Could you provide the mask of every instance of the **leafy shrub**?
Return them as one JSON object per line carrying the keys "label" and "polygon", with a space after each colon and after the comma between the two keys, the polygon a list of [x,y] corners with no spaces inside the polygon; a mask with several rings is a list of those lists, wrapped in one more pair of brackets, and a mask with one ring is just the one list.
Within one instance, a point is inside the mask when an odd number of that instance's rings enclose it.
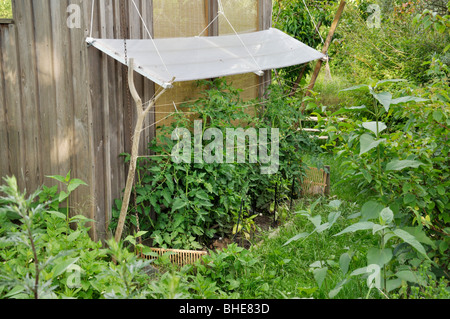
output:
{"label": "leafy shrub", "polygon": [[421,24],[413,23],[418,13],[422,12],[423,8],[422,1],[414,1],[407,5],[406,11],[403,3],[396,3],[392,1],[382,1],[381,6],[381,19],[380,28],[369,28],[367,23],[370,13],[368,9],[373,2],[369,1],[359,1],[356,5],[348,4],[338,30],[334,44],[329,51],[332,58],[332,68],[346,74],[351,74],[356,83],[361,83],[367,79],[404,78],[416,83],[425,83],[433,79],[427,71],[431,68],[427,61],[431,61],[433,57],[444,62],[448,60],[445,50],[449,35],[445,32],[439,32],[429,27],[431,23]]}
{"label": "leafy shrub", "polygon": [[[0,298],[22,299],[75,298],[88,299],[111,298],[131,298],[147,296],[146,283],[149,279],[148,272],[150,262],[137,259],[136,255],[123,247],[123,242],[108,241],[108,248],[104,250],[102,242],[93,242],[88,234],[89,228],[84,225],[91,220],[79,215],[70,218],[61,212],[49,209],[51,201],[39,202],[40,189],[28,197],[18,190],[16,178],[5,178],[6,184],[0,187],[0,211],[0,284]],[[53,199],[53,202],[62,195],[57,194]],[[76,224],[76,231],[70,227]]]}
{"label": "leafy shrub", "polygon": [[[249,230],[256,211],[271,212],[270,205],[277,196],[279,200],[291,192],[292,180],[300,177],[304,168],[301,159],[301,150],[315,147],[303,133],[290,129],[301,119],[300,102],[294,98],[286,101],[280,88],[274,86],[269,89],[269,99],[263,103],[252,102],[244,103],[240,100],[239,92],[221,79],[212,81],[200,81],[199,83],[205,90],[200,98],[192,104],[179,106],[180,112],[171,126],[161,128],[158,135],[149,145],[152,152],[158,155],[149,159],[140,159],[137,171],[137,183],[134,190],[136,194],[136,206],[129,209],[128,228],[137,225],[135,214],[139,214],[139,229],[147,230],[153,245],[168,248],[198,249],[208,244],[214,236],[224,237],[236,231],[238,219],[245,230]],[[188,161],[178,163],[171,158],[171,152],[178,141],[170,139],[176,129],[184,128],[192,131],[195,120],[202,120],[202,127],[196,128],[204,132],[210,128],[217,128],[226,137],[226,129],[249,128],[278,128],[280,133],[279,158],[279,168],[277,174],[261,174],[261,168],[264,164],[258,159],[257,163],[251,163],[249,159],[250,153],[246,151],[244,162],[225,163],[196,163],[194,151]],[[115,209],[110,227],[114,227],[119,212]],[[181,110],[197,115],[188,117]],[[203,141],[203,147],[208,146],[207,142]],[[118,199],[116,207],[121,207]],[[270,144],[272,137],[268,136]]]}

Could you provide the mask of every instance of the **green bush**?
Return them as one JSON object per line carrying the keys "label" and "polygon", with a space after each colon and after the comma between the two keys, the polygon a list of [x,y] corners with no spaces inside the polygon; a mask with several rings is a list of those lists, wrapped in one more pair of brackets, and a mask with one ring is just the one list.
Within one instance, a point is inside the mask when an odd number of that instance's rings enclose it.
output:
{"label": "green bush", "polygon": [[[286,101],[280,88],[275,86],[269,88],[269,99],[261,104],[256,101],[244,103],[240,100],[239,91],[233,88],[222,80],[198,82],[205,89],[198,100],[188,105],[181,105],[172,125],[161,129],[159,134],[150,144],[150,150],[159,156],[139,160],[137,171],[137,182],[134,189],[136,196],[136,205],[131,207],[128,216],[127,228],[131,232],[133,225],[137,227],[136,212],[138,213],[140,229],[147,230],[153,245],[166,248],[198,249],[209,245],[213,237],[222,237],[229,236],[236,232],[238,220],[247,237],[251,237],[250,230],[254,228],[253,219],[257,211],[270,213],[277,208],[269,208],[277,196],[278,201],[291,194],[291,186],[294,178],[300,178],[304,167],[301,158],[301,150],[314,149],[315,145],[301,132],[291,130],[301,117],[300,102],[294,98]],[[278,128],[280,135],[280,151],[278,171],[274,174],[261,174],[261,167],[266,164],[259,162],[249,163],[249,151],[246,151],[244,163],[238,162],[236,158],[234,163],[216,163],[195,163],[195,154],[185,162],[177,163],[172,160],[171,153],[178,141],[170,139],[174,130],[182,128],[193,130],[195,120],[202,120],[202,133],[211,128],[217,128],[226,137],[226,129],[257,129],[264,128],[268,129],[269,144],[271,141],[270,128]],[[118,209],[114,209],[111,228],[115,227],[118,214]],[[184,111],[196,114],[195,117],[185,115]],[[210,141],[202,141],[204,149]],[[117,200],[117,208],[122,203]]]}
{"label": "green bush", "polygon": [[359,1],[357,5],[348,4],[345,11],[332,47],[329,52],[332,57],[332,69],[339,73],[348,74],[353,78],[355,84],[363,82],[368,78],[374,79],[395,78],[404,78],[416,83],[424,83],[432,80],[432,76],[426,72],[431,68],[427,62],[435,58],[446,63],[449,55],[444,50],[449,41],[449,33],[440,32],[421,24],[414,23],[416,16],[423,8],[422,2],[407,4],[406,10],[402,3],[386,2],[381,3],[381,20],[380,27],[369,28],[367,22],[370,15],[367,11],[371,1]]}
{"label": "green bush", "polygon": [[0,19],[9,19],[13,17],[12,6],[11,0],[0,0]]}
{"label": "green bush", "polygon": [[102,242],[93,242],[88,233],[90,229],[85,226],[90,220],[80,215],[69,217],[63,213],[51,209],[51,202],[57,200],[59,195],[54,197],[49,201],[39,202],[39,196],[43,193],[39,190],[28,196],[18,190],[16,178],[5,178],[5,184],[0,187],[0,210],[0,299],[33,299],[77,298],[84,299],[120,298],[133,298],[145,296],[147,292],[145,283],[149,278],[149,261],[138,260],[135,254],[123,248],[123,242],[108,241],[108,248],[103,248]]}

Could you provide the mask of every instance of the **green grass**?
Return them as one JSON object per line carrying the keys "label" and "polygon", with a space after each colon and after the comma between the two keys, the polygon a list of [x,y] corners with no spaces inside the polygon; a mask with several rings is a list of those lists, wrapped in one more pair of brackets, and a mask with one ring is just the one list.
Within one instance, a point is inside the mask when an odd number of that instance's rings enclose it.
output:
{"label": "green grass", "polygon": [[356,185],[349,182],[341,183],[343,178],[343,173],[347,169],[343,163],[343,159],[338,159],[330,152],[324,152],[317,155],[305,154],[303,157],[303,161],[309,166],[321,168],[325,165],[330,166],[330,186],[331,184],[330,196],[341,200],[363,204],[367,199],[366,197],[357,195],[361,191],[357,189]]}
{"label": "green grass", "polygon": [[12,7],[11,0],[0,0],[0,19],[12,19],[13,17]]}
{"label": "green grass", "polygon": [[[278,235],[272,238],[265,237],[263,243],[256,248],[252,248],[252,252],[257,255],[260,261],[257,268],[252,272],[258,275],[259,280],[268,284],[272,288],[262,298],[306,298],[325,299],[329,298],[328,293],[344,278],[339,266],[339,259],[342,253],[349,252],[349,243],[359,247],[354,253],[349,272],[355,269],[366,265],[365,254],[365,247],[370,247],[374,237],[361,234],[335,237],[331,236],[338,232],[351,223],[345,217],[356,212],[356,207],[353,203],[343,202],[342,207],[343,215],[328,233],[314,234],[304,240],[295,241],[285,246],[284,245],[288,240],[299,233],[313,231],[313,226],[306,217],[299,214],[293,214],[291,219],[286,225],[281,227]],[[344,299],[365,298],[368,290],[363,279],[348,282],[336,297]],[[310,265],[319,260],[328,260],[328,274],[320,290],[315,280]],[[325,199],[315,208],[316,214],[322,215],[322,220],[326,220],[330,209],[326,204],[329,200]],[[253,288],[240,292],[241,298],[252,298],[259,297]],[[305,209],[311,204],[311,200],[305,199],[298,202],[294,211],[299,211]],[[371,298],[379,298],[378,292],[372,292]]]}
{"label": "green grass", "polygon": [[[355,103],[345,95],[338,91],[345,89],[354,85],[349,78],[336,72],[335,74],[331,69],[331,79],[327,76],[325,67],[323,67],[317,79],[313,90],[319,94],[320,104],[326,106],[328,109],[333,110],[342,106],[351,104]],[[308,84],[310,80],[310,76],[308,76],[307,82]]]}

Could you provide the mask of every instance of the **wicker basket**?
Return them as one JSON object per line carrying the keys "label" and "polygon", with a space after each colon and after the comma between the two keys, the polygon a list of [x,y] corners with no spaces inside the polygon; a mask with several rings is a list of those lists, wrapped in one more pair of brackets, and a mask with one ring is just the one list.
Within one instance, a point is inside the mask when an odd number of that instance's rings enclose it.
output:
{"label": "wicker basket", "polygon": [[[151,248],[151,251],[156,253],[160,256],[162,256],[166,253],[171,253],[169,257],[171,262],[181,267],[189,264],[193,264],[204,256],[209,253],[206,251],[183,250],[173,249]],[[149,260],[156,259],[159,257],[153,256],[145,255],[141,253],[139,257]]]}
{"label": "wicker basket", "polygon": [[329,191],[328,192],[329,186],[329,174],[327,171],[313,167],[309,167],[306,171],[306,175],[303,180],[303,183],[301,183],[301,190],[303,195],[326,195]]}

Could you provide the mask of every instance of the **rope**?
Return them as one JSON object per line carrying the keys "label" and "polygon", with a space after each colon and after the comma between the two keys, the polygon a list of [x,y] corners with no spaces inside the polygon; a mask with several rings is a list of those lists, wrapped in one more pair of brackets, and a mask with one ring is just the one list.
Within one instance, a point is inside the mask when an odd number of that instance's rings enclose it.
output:
{"label": "rope", "polygon": [[306,0],[303,0],[303,2],[310,17],[312,22],[313,22],[314,25],[316,30],[319,35],[322,42],[323,45],[325,43],[323,38],[322,37],[316,24],[314,18],[313,18],[305,1]]}
{"label": "rope", "polygon": [[253,60],[255,64],[259,69],[260,72],[262,72],[262,69],[248,48],[245,44],[240,36],[237,32],[232,24],[227,17],[225,13],[223,8],[222,1],[220,0],[218,0],[219,9],[218,16],[221,15],[223,16],[239,40],[250,56]]}
{"label": "rope", "polygon": [[153,37],[150,32],[145,21],[142,16],[137,5],[136,4],[134,0],[132,0],[132,2],[141,20],[148,35],[152,41],[153,45],[155,48],[159,57],[165,68],[167,72],[167,73],[171,74],[170,73],[161,55],[159,50],[154,41]]}
{"label": "rope", "polygon": [[209,29],[210,26],[219,18],[220,14],[219,15],[220,11],[216,16],[208,25],[205,29],[201,32],[200,33],[197,37],[203,36],[202,35],[207,29]]}
{"label": "rope", "polygon": [[92,38],[93,30],[93,24],[94,14],[95,0],[92,0],[91,16],[90,32],[90,38]]}

